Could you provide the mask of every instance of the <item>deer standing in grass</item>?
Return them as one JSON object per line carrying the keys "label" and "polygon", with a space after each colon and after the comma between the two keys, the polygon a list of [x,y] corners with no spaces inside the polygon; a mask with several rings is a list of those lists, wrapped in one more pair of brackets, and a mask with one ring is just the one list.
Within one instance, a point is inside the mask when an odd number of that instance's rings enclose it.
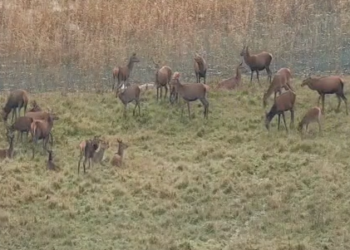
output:
{"label": "deer standing in grass", "polygon": [[263,107],[266,107],[267,103],[267,99],[271,96],[272,93],[274,93],[274,102],[276,99],[277,91],[280,95],[282,92],[282,87],[286,90],[290,90],[294,91],[290,84],[291,74],[291,73],[290,69],[286,68],[280,68],[274,76],[272,81],[269,86],[268,90],[264,93],[263,98]]}
{"label": "deer standing in grass", "polygon": [[24,114],[25,113],[27,108],[28,102],[28,92],[24,90],[20,89],[17,90],[15,90],[11,91],[7,99],[7,101],[5,105],[2,110],[2,117],[5,122],[6,122],[9,114],[12,110],[12,118],[11,122],[13,122],[15,116],[17,119],[17,110],[18,108],[18,113],[20,116],[20,112],[23,106],[24,110]]}
{"label": "deer standing in grass", "polygon": [[197,53],[196,52],[194,59],[194,69],[196,77],[196,82],[199,83],[200,83],[200,79],[203,78],[204,80],[204,84],[206,84],[206,80],[207,64],[205,59]]}
{"label": "deer standing in grass", "polygon": [[141,115],[140,110],[140,93],[141,91],[139,87],[135,84],[127,86],[125,89],[120,89],[122,88],[118,87],[116,92],[116,96],[120,99],[124,106],[124,110],[123,114],[125,118],[126,117],[127,105],[129,103],[135,101],[135,106],[133,112],[133,116],[135,116],[136,110],[137,106],[138,107],[139,113],[139,115]]}
{"label": "deer standing in grass", "polygon": [[101,141],[99,138],[99,136],[95,136],[93,139],[82,141],[79,145],[80,152],[80,156],[78,164],[78,175],[80,171],[80,166],[82,158],[84,158],[83,165],[84,173],[86,173],[86,163],[88,160],[89,167],[90,169],[90,164],[93,168],[93,162],[92,160],[96,151],[98,148]]}
{"label": "deer standing in grass", "polygon": [[12,125],[8,126],[8,129],[14,132],[14,131],[18,131],[17,140],[18,141],[20,137],[21,143],[22,141],[23,133],[26,133],[26,138],[28,138],[28,135],[31,129],[31,125],[34,120],[33,118],[25,116],[19,116]]}
{"label": "deer standing in grass", "polygon": [[311,123],[318,123],[319,129],[319,133],[322,134],[322,129],[321,122],[322,112],[320,107],[313,107],[306,112],[304,116],[300,122],[298,126],[298,130],[302,135],[303,131],[303,130],[304,125],[306,129],[306,133],[308,130],[308,125]]}
{"label": "deer standing in grass", "polygon": [[[189,118],[191,118],[190,111],[190,103],[199,99],[202,104],[203,104],[204,108],[204,118],[208,118],[209,107],[209,103],[206,97],[206,94],[209,88],[210,87],[202,83],[181,84],[180,79],[179,81],[180,73],[178,72],[174,72],[171,84],[173,84],[174,87],[177,94],[182,97],[185,102],[186,103],[187,103]],[[182,109],[181,116],[183,115],[184,107],[183,105]]]}
{"label": "deer standing in grass", "polygon": [[325,101],[325,95],[328,94],[334,94],[337,96],[338,100],[338,104],[337,111],[339,111],[341,102],[341,100],[343,100],[345,104],[346,114],[348,114],[347,98],[344,94],[344,83],[342,79],[338,76],[327,76],[323,77],[313,78],[309,76],[309,77],[304,80],[303,81],[301,85],[302,87],[306,85],[312,90],[314,90],[318,92],[319,96],[318,101],[318,106],[320,102],[320,99],[322,99],[322,112],[325,113],[324,103]]}
{"label": "deer standing in grass", "polygon": [[260,85],[259,75],[259,71],[266,69],[266,71],[268,75],[268,79],[271,84],[272,73],[270,69],[270,65],[273,58],[272,54],[265,51],[259,52],[261,53],[251,55],[249,51],[249,50],[248,46],[244,46],[239,56],[243,56],[243,58],[248,67],[250,68],[251,72],[251,76],[250,83],[252,83],[253,75],[255,71],[257,75],[258,82]]}
{"label": "deer standing in grass", "polygon": [[39,106],[35,100],[34,99],[31,103],[32,107],[28,112],[37,112],[42,111],[41,107]]}
{"label": "deer standing in grass", "polygon": [[239,86],[241,82],[241,73],[240,69],[244,68],[243,67],[242,65],[243,63],[242,61],[236,68],[236,75],[228,79],[226,79],[222,81],[217,85],[217,89],[228,90],[232,90]]}
{"label": "deer standing in grass", "polygon": [[114,155],[111,160],[111,165],[114,166],[120,167],[122,166],[123,160],[124,150],[128,148],[129,146],[125,143],[122,140],[118,139],[118,150]]}
{"label": "deer standing in grass", "polygon": [[286,111],[290,111],[291,115],[291,120],[290,127],[291,129],[294,123],[294,106],[296,98],[296,94],[292,91],[288,90],[277,97],[274,103],[269,112],[265,114],[265,126],[269,131],[269,127],[271,120],[275,117],[273,116],[278,115],[278,131],[280,127],[280,117],[282,114],[283,121],[287,132],[289,131],[288,130],[285,119],[285,115],[284,112]]}
{"label": "deer standing in grass", "polygon": [[14,156],[14,145],[13,147],[14,141],[14,135],[13,131],[7,130],[7,138],[9,142],[9,148],[7,149],[0,149],[0,159],[11,158],[15,157]]}
{"label": "deer standing in grass", "polygon": [[[163,87],[165,89],[165,93],[164,98],[166,98],[168,91],[168,86],[171,80],[172,74],[172,70],[169,66],[165,66],[167,65],[161,67],[159,66],[160,64],[155,62],[152,57],[153,64],[154,62],[156,69],[155,79],[155,83],[157,91],[157,100],[158,102],[159,96],[161,100],[162,97],[162,91]],[[159,92],[160,90],[160,94]]]}
{"label": "deer standing in grass", "polygon": [[131,57],[129,59],[127,66],[119,66],[114,68],[113,71],[113,81],[112,90],[114,90],[116,79],[118,84],[118,88],[119,88],[122,81],[128,86],[129,84],[129,78],[134,66],[134,62],[135,63],[141,62],[140,61],[136,55],[136,53],[133,53]]}

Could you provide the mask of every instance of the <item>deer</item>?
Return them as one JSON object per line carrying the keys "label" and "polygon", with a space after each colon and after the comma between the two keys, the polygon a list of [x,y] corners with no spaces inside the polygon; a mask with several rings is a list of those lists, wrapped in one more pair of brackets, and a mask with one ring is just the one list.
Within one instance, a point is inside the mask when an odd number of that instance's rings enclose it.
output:
{"label": "deer", "polygon": [[298,130],[302,135],[303,133],[303,128],[305,125],[306,131],[307,132],[308,130],[308,125],[311,123],[317,122],[319,127],[319,133],[322,134],[322,128],[321,124],[322,112],[321,108],[317,106],[310,108],[305,114],[300,122],[299,122],[298,126]]}
{"label": "deer", "polygon": [[291,129],[294,123],[294,106],[296,98],[296,94],[293,91],[289,90],[276,97],[276,100],[268,113],[266,111],[265,118],[265,126],[269,131],[269,125],[271,121],[275,115],[278,115],[278,131],[280,127],[280,118],[281,114],[282,116],[286,131],[288,132],[288,129],[286,124],[284,112],[286,111],[290,111],[291,115],[291,120],[290,127]]}
{"label": "deer", "polygon": [[115,84],[116,79],[118,84],[117,86],[119,87],[122,81],[128,86],[129,84],[129,78],[134,66],[134,62],[135,63],[141,62],[140,61],[136,55],[136,53],[133,53],[131,57],[129,59],[127,66],[119,66],[114,68],[112,73],[113,77],[113,81],[112,90],[113,92],[115,85]]}
{"label": "deer", "polygon": [[90,164],[93,168],[93,162],[92,160],[94,156],[95,152],[98,148],[101,141],[102,140],[98,137],[100,136],[95,136],[93,139],[87,140],[84,141],[79,144],[80,152],[80,156],[78,164],[78,175],[80,171],[80,167],[81,161],[84,157],[83,165],[84,173],[86,173],[86,163],[88,160],[89,166],[90,169]]}
{"label": "deer", "polygon": [[7,130],[7,138],[9,142],[9,148],[7,149],[0,149],[0,159],[10,158],[11,159],[13,158],[15,153],[14,150],[14,133],[11,131]]}
{"label": "deer", "polygon": [[42,111],[41,107],[37,104],[36,100],[34,100],[31,102],[32,108],[27,112],[37,112]]}
{"label": "deer", "polygon": [[129,103],[135,101],[135,106],[133,112],[133,116],[135,116],[135,112],[137,107],[138,107],[139,113],[139,115],[141,115],[140,110],[140,93],[141,91],[137,84],[135,84],[127,86],[125,89],[121,89],[120,86],[117,89],[116,93],[116,97],[118,97],[123,104],[124,106],[124,110],[123,114],[125,118],[126,117],[127,105]]}
{"label": "deer", "polygon": [[22,139],[23,133],[26,133],[26,138],[28,138],[28,135],[31,129],[31,125],[34,120],[32,117],[23,116],[19,116],[12,125],[8,126],[8,129],[14,132],[14,131],[18,131],[17,141],[18,141],[20,137],[22,143],[23,140]]}
{"label": "deer", "polygon": [[[34,158],[35,152],[35,145],[37,144],[38,140],[42,140],[43,142],[43,147],[44,151],[47,150],[47,144],[52,136],[51,131],[53,127],[53,121],[59,119],[59,117],[53,114],[50,114],[48,118],[45,120],[35,120],[31,123],[31,127],[30,131],[32,135],[33,141],[33,145],[32,150],[33,154],[32,155],[32,159]],[[53,140],[51,140],[51,148],[53,145]]]}
{"label": "deer", "polygon": [[243,67],[242,65],[243,63],[242,61],[236,68],[236,75],[228,79],[226,79],[222,81],[217,85],[217,89],[226,90],[232,90],[239,86],[241,82],[241,73],[240,69],[244,68]]}
{"label": "deer", "polygon": [[341,102],[341,100],[343,100],[345,104],[346,113],[348,116],[348,111],[347,100],[346,96],[344,94],[344,81],[338,76],[313,77],[309,76],[309,77],[303,80],[301,85],[302,87],[306,85],[312,90],[317,91],[319,95],[318,102],[318,106],[320,102],[320,99],[322,99],[322,110],[323,114],[325,114],[325,110],[324,106],[325,100],[325,95],[328,94],[334,94],[337,96],[338,100],[338,104],[337,111],[339,111]]}
{"label": "deer", "polygon": [[7,101],[5,105],[2,110],[2,117],[5,122],[7,121],[8,116],[12,110],[12,118],[11,122],[13,122],[15,116],[17,119],[17,108],[20,116],[20,112],[23,106],[25,114],[27,107],[29,98],[28,97],[28,93],[27,91],[22,89],[17,89],[19,90],[15,90],[11,91],[7,99]]}
{"label": "deer", "polygon": [[57,165],[53,162],[53,152],[54,151],[50,150],[47,149],[48,154],[47,169],[51,170],[55,170],[57,169]]}
{"label": "deer", "polygon": [[94,163],[98,163],[102,165],[105,165],[101,162],[103,162],[103,159],[105,151],[106,150],[109,148],[109,143],[105,141],[101,141],[99,147],[97,151],[96,150],[92,159]]}
{"label": "deer", "polygon": [[111,160],[111,164],[112,166],[121,167],[123,162],[123,160],[124,150],[128,148],[130,146],[122,141],[123,140],[117,139],[118,145],[118,150],[113,156]]}
{"label": "deer", "polygon": [[194,69],[196,77],[196,82],[199,83],[200,83],[200,79],[203,78],[204,80],[204,84],[206,84],[206,80],[207,64],[205,59],[197,53],[196,53],[194,57]]}
{"label": "deer", "polygon": [[268,79],[271,84],[272,73],[270,69],[270,65],[273,58],[272,54],[265,51],[263,51],[257,54],[250,55],[250,54],[248,46],[244,46],[240,54],[240,56],[242,56],[244,61],[251,71],[251,76],[250,83],[252,83],[253,75],[255,71],[257,75],[258,82],[260,85],[259,75],[259,71],[266,69],[266,71],[268,75]]}
{"label": "deer", "polygon": [[290,69],[286,68],[280,68],[276,73],[273,78],[271,83],[270,83],[269,87],[263,96],[263,107],[265,108],[267,104],[267,99],[272,95],[270,94],[274,93],[274,100],[275,102],[276,98],[277,93],[281,94],[283,88],[286,90],[290,90],[294,91],[290,83],[291,76],[291,72]]}
{"label": "deer", "polygon": [[[190,102],[192,102],[198,100],[203,104],[204,108],[204,118],[208,118],[209,107],[209,103],[206,97],[206,94],[210,87],[202,83],[200,83],[182,84],[179,79],[181,73],[177,72],[176,71],[173,75],[171,85],[172,83],[174,87],[177,94],[187,103],[189,118],[191,118],[190,113]],[[183,115],[184,107],[183,105],[181,116]]]}
{"label": "deer", "polygon": [[[161,100],[162,97],[162,91],[163,87],[165,89],[165,93],[164,98],[166,98],[168,91],[168,86],[171,80],[172,74],[172,69],[168,66],[165,65],[161,67],[160,68],[159,63],[156,63],[152,57],[153,64],[154,62],[156,69],[155,79],[155,83],[157,91],[157,100],[158,102],[159,96]],[[160,94],[159,92],[160,90]]]}

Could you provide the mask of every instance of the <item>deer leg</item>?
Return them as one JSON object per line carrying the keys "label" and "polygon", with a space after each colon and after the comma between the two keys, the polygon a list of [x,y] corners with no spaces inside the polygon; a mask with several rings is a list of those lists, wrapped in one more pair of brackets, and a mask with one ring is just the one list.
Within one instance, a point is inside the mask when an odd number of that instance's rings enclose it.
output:
{"label": "deer leg", "polygon": [[342,94],[341,92],[340,96],[343,101],[344,101],[346,109],[346,114],[348,114],[347,97],[346,99],[346,97],[343,92]]}
{"label": "deer leg", "polygon": [[305,126],[305,131],[308,132],[308,128],[309,124],[308,122]]}
{"label": "deer leg", "polygon": [[272,73],[268,65],[266,68],[266,71],[268,75],[268,79],[271,84]]}
{"label": "deer leg", "polygon": [[290,129],[294,128],[294,109],[292,109],[290,110],[291,118]]}
{"label": "deer leg", "polygon": [[156,89],[157,91],[157,103],[158,101],[159,97],[158,99],[159,93],[159,89],[158,85]]}
{"label": "deer leg", "polygon": [[318,119],[317,121],[319,128],[319,132],[321,136],[322,134],[322,128],[321,123]]}
{"label": "deer leg", "polygon": [[285,127],[287,132],[288,132],[288,129],[286,123],[285,116],[284,112],[282,112],[282,116]]}
{"label": "deer leg", "polygon": [[325,114],[324,104],[325,106],[325,94],[322,94],[322,109],[324,112]]}
{"label": "deer leg", "polygon": [[207,118],[208,120],[208,114],[209,102],[204,98],[200,99],[200,100],[204,107],[204,118]]}
{"label": "deer leg", "polygon": [[251,72],[251,76],[250,83],[252,83],[253,75],[254,71],[252,69]]}
{"label": "deer leg", "polygon": [[260,85],[259,74],[259,70],[256,70],[257,77],[259,85]]}
{"label": "deer leg", "polygon": [[87,158],[85,155],[84,159],[83,164],[84,173],[86,173],[86,164]]}
{"label": "deer leg", "polygon": [[141,101],[137,100],[137,104],[139,112],[139,116],[141,116],[140,107],[140,102]]}
{"label": "deer leg", "polygon": [[341,100],[340,96],[337,94],[336,94],[338,101],[337,111],[339,111],[340,110]]}
{"label": "deer leg", "polygon": [[280,130],[280,114],[278,114],[278,130]]}
{"label": "deer leg", "polygon": [[135,105],[133,111],[133,116],[135,116],[135,112],[138,105],[137,99],[136,101],[135,99]]}
{"label": "deer leg", "polygon": [[190,112],[190,105],[188,101],[187,100],[188,113],[190,119],[191,119]]}
{"label": "deer leg", "polygon": [[126,117],[127,105],[128,104],[124,104],[124,111],[123,116]]}
{"label": "deer leg", "polygon": [[164,87],[165,88],[165,92],[164,99],[166,99],[168,92],[168,88],[166,84]]}

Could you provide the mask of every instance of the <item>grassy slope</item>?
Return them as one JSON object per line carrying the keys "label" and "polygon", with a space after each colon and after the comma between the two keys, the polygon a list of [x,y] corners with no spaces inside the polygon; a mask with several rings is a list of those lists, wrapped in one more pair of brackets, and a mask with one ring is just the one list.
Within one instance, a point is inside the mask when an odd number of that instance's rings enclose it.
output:
{"label": "grassy slope", "polygon": [[[16,149],[24,152],[14,160],[7,160],[0,165],[0,249],[7,249],[321,249],[322,245],[333,249],[341,249],[345,245],[350,246],[349,227],[349,145],[348,136],[350,129],[343,105],[340,113],[335,113],[336,97],[326,98],[327,118],[324,123],[324,137],[317,136],[317,124],[311,125],[311,135],[303,141],[294,130],[287,135],[283,130],[277,132],[275,119],[269,134],[263,126],[262,89],[245,88],[239,91],[228,93],[210,93],[210,118],[206,123],[202,117],[202,108],[195,104],[191,105],[196,117],[190,121],[185,117],[181,120],[179,110],[165,103],[157,104],[154,99],[154,92],[147,95],[148,100],[142,104],[142,117],[133,118],[130,106],[128,119],[122,119],[122,106],[111,93],[100,95],[84,93],[73,93],[64,98],[58,93],[49,93],[38,96],[32,95],[38,102],[53,107],[60,117],[54,129],[54,136],[56,141],[55,154],[61,169],[58,173],[45,170],[46,156],[39,152],[32,162],[28,148],[17,144]],[[121,169],[97,165],[86,174],[77,175],[78,144],[80,140],[90,137],[95,134],[100,134],[114,143],[107,153],[110,158],[119,137],[130,144],[125,156],[125,166]],[[314,105],[317,99],[316,93],[299,87],[299,81],[295,81],[297,94],[296,123],[308,108]]]}

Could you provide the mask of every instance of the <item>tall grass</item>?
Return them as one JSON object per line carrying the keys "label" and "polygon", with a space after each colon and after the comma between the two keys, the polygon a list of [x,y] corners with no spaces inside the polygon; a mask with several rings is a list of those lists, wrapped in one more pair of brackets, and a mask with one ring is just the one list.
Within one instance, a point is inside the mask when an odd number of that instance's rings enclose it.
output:
{"label": "tall grass", "polygon": [[149,67],[152,56],[185,73],[188,77],[192,77],[192,58],[195,51],[205,55],[209,63],[211,75],[228,75],[232,73],[234,65],[241,60],[239,53],[244,43],[248,44],[253,52],[266,50],[274,54],[273,70],[277,70],[280,66],[288,66],[298,73],[313,68],[318,71],[344,71],[348,65],[346,58],[350,56],[349,40],[350,36],[350,3],[345,0],[327,0],[323,1],[309,0],[194,0],[190,1],[178,0],[149,0],[145,1],[127,0],[83,0],[70,1],[18,0],[8,1],[2,0],[0,14],[1,30],[0,47],[1,45],[2,74],[6,83],[15,82],[33,86],[37,89],[65,83],[85,85],[109,80],[111,69],[118,64],[125,64],[128,57],[134,51],[141,57],[142,61],[132,74],[135,81],[151,81],[153,75]]}

